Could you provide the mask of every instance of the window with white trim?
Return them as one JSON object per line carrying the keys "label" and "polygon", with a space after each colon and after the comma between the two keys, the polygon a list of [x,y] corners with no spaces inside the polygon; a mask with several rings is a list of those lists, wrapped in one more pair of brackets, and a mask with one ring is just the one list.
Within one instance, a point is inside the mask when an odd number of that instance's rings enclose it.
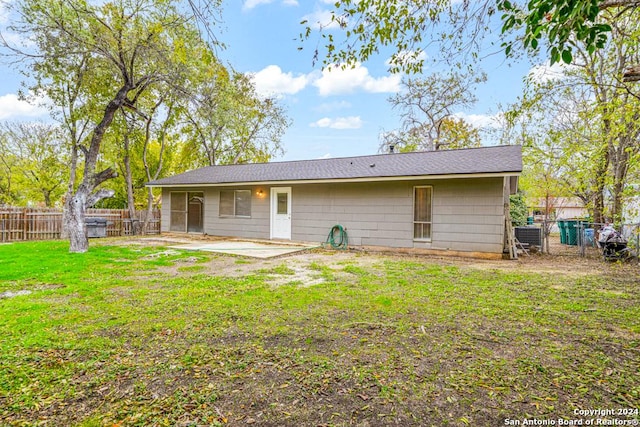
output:
{"label": "window with white trim", "polygon": [[251,190],[220,190],[219,216],[244,217],[251,217]]}
{"label": "window with white trim", "polygon": [[414,240],[431,240],[432,214],[432,186],[418,186],[414,188]]}

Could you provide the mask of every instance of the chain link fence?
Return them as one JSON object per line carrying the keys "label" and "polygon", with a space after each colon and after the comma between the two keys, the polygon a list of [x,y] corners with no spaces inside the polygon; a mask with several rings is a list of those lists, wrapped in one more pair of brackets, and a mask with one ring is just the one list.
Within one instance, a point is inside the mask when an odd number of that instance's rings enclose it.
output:
{"label": "chain link fence", "polygon": [[628,223],[620,225],[614,228],[611,224],[590,222],[585,220],[573,219],[563,220],[545,220],[523,227],[517,227],[516,237],[531,235],[535,237],[531,240],[522,244],[521,249],[532,245],[536,249],[551,255],[556,255],[601,258],[605,260],[634,260],[639,261],[640,247],[640,223]]}

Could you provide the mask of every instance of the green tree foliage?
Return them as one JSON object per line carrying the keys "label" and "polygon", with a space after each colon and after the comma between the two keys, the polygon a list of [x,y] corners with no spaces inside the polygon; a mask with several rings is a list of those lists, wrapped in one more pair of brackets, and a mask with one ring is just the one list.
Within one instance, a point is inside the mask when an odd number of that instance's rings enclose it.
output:
{"label": "green tree foliage", "polygon": [[[572,63],[575,51],[572,45],[574,41],[579,41],[590,54],[604,47],[611,28],[611,24],[598,18],[604,10],[614,11],[620,21],[638,20],[639,10],[637,0],[533,0],[526,2],[511,0],[456,1],[448,0],[423,1],[417,0],[337,0],[331,12],[331,22],[338,25],[342,31],[336,32],[325,28],[321,32],[324,52],[316,49],[314,58],[321,61],[326,65],[335,63],[351,65],[368,59],[383,47],[388,47],[394,50],[391,62],[391,71],[422,72],[424,63],[419,53],[428,47],[436,47],[440,49],[442,61],[456,61],[457,65],[464,64],[464,58],[476,58],[485,38],[500,20],[502,24],[502,33],[499,42],[507,55],[517,54],[518,49],[513,48],[522,44],[525,48],[535,52],[542,46],[546,46],[552,63],[560,61]],[[303,20],[306,30],[299,38],[308,39],[313,34],[312,23]]]}
{"label": "green tree foliage", "polygon": [[0,152],[0,164],[5,168],[6,174],[0,182],[0,188],[3,194],[1,203],[16,205],[42,205],[49,207],[56,205],[61,206],[64,186],[67,176],[68,147],[64,140],[58,127],[41,123],[17,123],[5,122],[0,125]]}
{"label": "green tree foliage", "polygon": [[[183,81],[190,61],[199,60],[202,42],[197,29],[180,11],[178,3],[158,0],[117,0],[106,2],[92,3],[81,0],[21,0],[13,4],[21,19],[10,27],[15,32],[30,37],[34,45],[31,52],[18,52],[21,58],[30,61],[29,75],[34,83],[30,89],[35,93],[45,93],[63,112],[62,116],[69,128],[75,130],[70,183],[65,205],[65,227],[69,233],[72,252],[85,252],[89,247],[84,231],[84,215],[86,208],[115,193],[102,185],[117,176],[114,166],[102,164],[103,144],[120,109],[126,107],[135,109],[138,102],[151,88]],[[83,123],[84,137],[78,132],[79,110],[83,110],[89,119]],[[81,169],[77,169],[78,153],[84,158]],[[69,87],[73,88],[73,98],[67,94]],[[74,178],[76,171],[81,173],[76,182]]]}
{"label": "green tree foliage", "polygon": [[480,129],[467,122],[466,120],[452,116],[442,120],[440,128],[440,132],[439,143],[440,149],[457,149],[479,147],[481,146],[481,140]]}
{"label": "green tree foliage", "polygon": [[231,164],[251,162],[267,162],[276,154],[282,153],[281,138],[290,123],[283,109],[275,99],[259,97],[249,76],[230,71],[218,63],[202,71],[191,87],[183,113],[182,130],[185,141],[181,163],[195,167],[222,164]]}
{"label": "green tree foliage", "polygon": [[[568,64],[572,63],[575,51],[574,42],[578,41],[589,54],[593,54],[596,50],[605,47],[609,34],[612,30],[610,23],[601,19],[602,10],[615,10],[616,18],[622,21],[638,19],[638,2],[633,0],[532,0],[523,5],[517,2],[508,0],[498,0],[497,4],[499,9],[503,14],[503,33],[524,27],[523,45],[535,51],[542,45],[547,45],[551,64],[561,61]],[[508,42],[503,45],[508,53],[512,50],[513,42]]]}
{"label": "green tree foliage", "polygon": [[[193,136],[188,129],[224,126],[222,136],[210,144],[221,144],[215,161],[230,162],[265,161],[282,150],[279,141],[289,121],[275,100],[259,98],[247,76],[229,71],[218,62],[214,50],[218,43],[212,31],[221,4],[220,0],[114,0],[99,2],[80,0],[17,0],[9,5],[16,17],[9,29],[29,41],[21,46],[9,46],[3,38],[5,50],[15,56],[25,75],[28,91],[52,100],[52,114],[61,124],[70,146],[68,158],[68,182],[65,200],[65,228],[69,233],[72,252],[84,252],[88,246],[84,231],[84,211],[99,202],[120,207],[126,202],[130,209],[144,204],[145,192],[149,210],[153,202],[153,193],[143,188],[145,182],[204,163],[197,156],[203,152],[195,150],[186,163],[182,161]],[[13,192],[15,180],[3,179],[0,183],[4,195]],[[14,159],[6,155],[1,158],[3,167],[8,168]],[[213,73],[226,74],[226,80],[214,78]],[[213,98],[215,102],[207,104],[200,99]],[[119,200],[105,201],[115,194]]]}
{"label": "green tree foliage", "polygon": [[3,131],[0,135],[0,206],[5,205],[11,205],[18,204],[19,196],[15,183],[15,175],[17,175],[17,164],[19,163],[19,159],[14,152],[14,150],[11,145],[10,140],[6,134]]}
{"label": "green tree foliage", "polygon": [[640,48],[634,40],[640,29],[638,21],[622,22],[606,11],[600,14],[600,19],[608,19],[612,29],[606,48],[590,54],[587,46],[576,41],[571,44],[575,55],[572,67],[566,67],[562,76],[542,82],[530,82],[529,90],[520,106],[511,117],[521,121],[520,140],[525,145],[526,167],[525,177],[533,180],[531,187],[538,186],[538,197],[552,197],[570,195],[580,197],[591,212],[596,222],[621,221],[630,178],[639,167],[640,143],[640,100],[631,84],[622,81],[627,61],[639,59]]}
{"label": "green tree foliage", "polygon": [[525,200],[524,196],[520,191],[516,194],[510,196],[510,214],[511,220],[513,225],[519,226],[523,226],[527,224],[528,211],[527,204]]}

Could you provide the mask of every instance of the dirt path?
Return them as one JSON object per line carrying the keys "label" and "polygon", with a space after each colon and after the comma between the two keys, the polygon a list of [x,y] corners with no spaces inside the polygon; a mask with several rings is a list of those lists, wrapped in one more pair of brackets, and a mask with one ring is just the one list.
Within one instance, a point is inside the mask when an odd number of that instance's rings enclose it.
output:
{"label": "dirt path", "polygon": [[[479,259],[438,256],[414,255],[391,251],[379,252],[367,252],[357,249],[345,251],[319,250],[317,249],[269,259],[261,259],[217,254],[211,255],[211,261],[202,264],[204,272],[232,277],[238,277],[260,271],[272,270],[285,265],[289,271],[274,283],[279,284],[297,282],[305,287],[322,282],[321,268],[328,268],[334,271],[340,271],[347,264],[363,267],[377,263],[397,259],[411,259],[417,262],[432,263],[486,270],[513,271],[524,271],[577,277],[598,274],[636,279],[640,282],[640,265],[637,261],[627,262],[605,262],[596,248],[589,248],[585,257],[580,257],[577,246],[560,245],[559,241],[551,244],[551,254],[532,253],[528,255],[521,254],[517,260],[483,260]],[[220,238],[204,237],[187,238],[180,236],[165,236],[158,238],[143,238],[121,241],[116,244],[163,246],[179,243],[207,240],[221,240]],[[166,273],[177,275],[186,265],[197,263],[199,259],[194,251],[194,256],[183,260],[175,265],[164,269]]]}

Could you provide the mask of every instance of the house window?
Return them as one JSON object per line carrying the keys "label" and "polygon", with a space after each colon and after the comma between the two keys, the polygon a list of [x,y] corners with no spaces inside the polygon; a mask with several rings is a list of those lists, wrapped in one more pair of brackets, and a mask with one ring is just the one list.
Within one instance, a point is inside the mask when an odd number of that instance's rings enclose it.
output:
{"label": "house window", "polygon": [[220,193],[219,216],[251,217],[251,190],[222,190]]}
{"label": "house window", "polygon": [[421,187],[414,187],[414,239],[419,240],[431,240],[432,212],[432,187],[423,186]]}
{"label": "house window", "polygon": [[288,193],[277,193],[277,214],[283,215],[287,215],[288,213]]}

